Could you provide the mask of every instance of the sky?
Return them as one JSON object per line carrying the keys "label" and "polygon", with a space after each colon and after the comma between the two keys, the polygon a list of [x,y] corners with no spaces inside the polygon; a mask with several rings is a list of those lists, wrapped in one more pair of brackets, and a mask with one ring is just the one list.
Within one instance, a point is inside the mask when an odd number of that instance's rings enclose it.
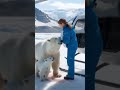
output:
{"label": "sky", "polygon": [[85,8],[85,0],[47,0],[49,1],[45,1],[37,4],[34,6],[40,9],[40,10],[44,10],[57,9],[62,9],[67,10],[74,9]]}

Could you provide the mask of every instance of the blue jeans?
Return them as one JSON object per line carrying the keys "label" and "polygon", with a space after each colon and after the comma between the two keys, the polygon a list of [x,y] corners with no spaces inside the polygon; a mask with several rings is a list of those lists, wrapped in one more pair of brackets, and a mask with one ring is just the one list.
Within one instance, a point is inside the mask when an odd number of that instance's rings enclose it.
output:
{"label": "blue jeans", "polygon": [[67,58],[68,70],[68,77],[73,78],[74,78],[74,67],[75,69],[74,65],[74,61],[75,55],[77,48],[68,48]]}

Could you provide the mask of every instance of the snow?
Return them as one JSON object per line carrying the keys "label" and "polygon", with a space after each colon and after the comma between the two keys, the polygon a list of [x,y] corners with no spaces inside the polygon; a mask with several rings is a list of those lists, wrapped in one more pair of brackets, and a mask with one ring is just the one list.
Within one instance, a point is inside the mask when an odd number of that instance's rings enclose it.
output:
{"label": "snow", "polygon": [[56,22],[52,20],[49,21],[51,22],[45,23],[41,22],[37,20],[35,22],[35,26],[47,26],[51,27],[54,26],[58,26],[57,22]]}
{"label": "snow", "polygon": [[74,90],[72,89],[76,90],[80,89],[81,90],[85,90],[85,79],[84,78],[79,76],[75,76],[75,80],[73,81],[67,81],[63,80],[63,77],[64,76],[67,74],[63,72],[59,72],[62,74],[62,77],[60,78],[53,79],[49,79],[49,81],[46,81],[42,82],[38,79],[40,78],[35,78],[35,90]]}
{"label": "snow", "polygon": [[72,9],[68,10],[60,9],[56,9],[52,10],[44,10],[43,12],[47,14],[48,15],[50,15],[48,16],[55,20],[59,20],[60,18],[64,18],[68,21],[75,17],[75,16],[79,15],[84,16],[85,14],[85,10],[83,9]]}
{"label": "snow", "polygon": [[[60,78],[52,78],[52,69],[51,72],[50,72],[48,81],[43,81],[42,83],[38,77],[35,77],[35,90],[74,90],[72,89],[76,90],[80,89],[81,90],[85,90],[85,78],[80,76],[75,75],[75,80],[71,81],[68,81],[63,79],[64,77],[67,73],[62,71],[60,71],[60,74],[63,76]],[[64,46],[63,44],[60,49],[60,67],[66,69],[68,68],[65,57],[67,56],[67,50]],[[59,32],[58,34],[52,34],[48,33],[50,34],[42,33],[36,33],[35,38],[35,43],[36,45],[39,41],[44,40],[45,40],[51,37],[55,37],[60,36]],[[85,74],[85,64],[81,63],[75,62],[75,72],[83,74]],[[83,61],[85,61],[85,56],[84,51],[85,49],[80,48],[76,51],[78,52],[82,52],[80,54],[75,57],[75,59]]]}
{"label": "snow", "polygon": [[59,37],[60,35],[60,33],[35,33],[35,44],[40,43],[38,42],[43,41],[52,37]]}

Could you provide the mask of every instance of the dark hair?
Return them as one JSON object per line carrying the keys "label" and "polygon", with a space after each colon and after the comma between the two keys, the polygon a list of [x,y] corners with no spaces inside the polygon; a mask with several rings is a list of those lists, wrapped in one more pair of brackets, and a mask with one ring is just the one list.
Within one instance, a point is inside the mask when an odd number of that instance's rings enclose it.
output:
{"label": "dark hair", "polygon": [[58,22],[58,24],[62,24],[63,23],[64,24],[71,29],[72,28],[65,19],[60,19]]}

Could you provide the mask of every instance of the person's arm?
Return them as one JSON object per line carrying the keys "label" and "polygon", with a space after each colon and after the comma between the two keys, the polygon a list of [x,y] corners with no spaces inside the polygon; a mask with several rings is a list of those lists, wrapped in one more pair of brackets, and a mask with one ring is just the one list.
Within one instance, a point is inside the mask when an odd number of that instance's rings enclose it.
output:
{"label": "person's arm", "polygon": [[67,32],[63,32],[63,43],[65,44],[69,44],[70,40],[70,33],[72,33],[68,30]]}

